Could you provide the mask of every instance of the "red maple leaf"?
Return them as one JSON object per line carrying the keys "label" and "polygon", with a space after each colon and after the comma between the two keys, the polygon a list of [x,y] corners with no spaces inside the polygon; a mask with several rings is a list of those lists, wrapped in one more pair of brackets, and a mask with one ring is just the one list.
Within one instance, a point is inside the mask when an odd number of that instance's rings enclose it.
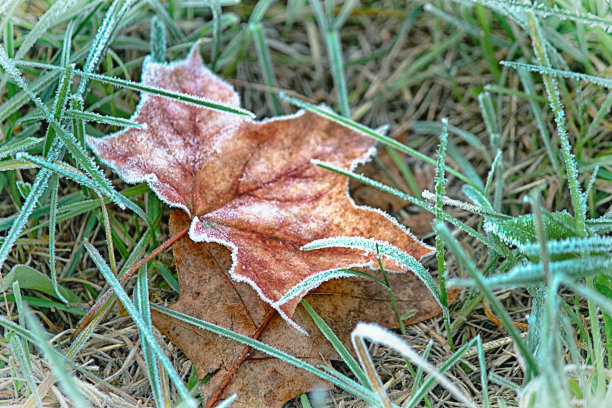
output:
{"label": "red maple leaf", "polygon": [[[345,168],[352,168],[368,159],[375,152],[373,139],[327,119],[305,111],[260,122],[233,114],[208,109],[151,95],[144,95],[132,120],[147,125],[144,129],[128,129],[101,139],[88,137],[90,147],[127,182],[134,183],[146,181],[162,200],[173,206],[183,208],[192,218],[189,235],[193,241],[216,242],[231,248],[233,263],[229,273],[234,280],[247,282],[293,326],[300,329],[290,318],[303,294],[278,307],[274,305],[288,290],[309,277],[328,270],[376,265],[376,257],[358,250],[338,248],[302,251],[302,246],[316,239],[339,236],[356,236],[387,241],[418,259],[433,251],[413,237],[405,228],[379,210],[356,206],[347,193],[347,178],[317,167],[310,161],[317,159]],[[169,64],[145,63],[143,77],[144,84],[203,97],[238,108],[239,98],[234,89],[204,66],[198,51],[195,47],[187,59]],[[382,264],[391,271],[402,269],[392,261],[386,259]]]}

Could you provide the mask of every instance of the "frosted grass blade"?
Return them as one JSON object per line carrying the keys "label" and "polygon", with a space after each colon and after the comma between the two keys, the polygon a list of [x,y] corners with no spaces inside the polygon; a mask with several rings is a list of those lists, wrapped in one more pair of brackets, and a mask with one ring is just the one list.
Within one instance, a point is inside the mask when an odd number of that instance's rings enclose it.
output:
{"label": "frosted grass blade", "polygon": [[443,310],[447,307],[442,303],[440,291],[430,274],[416,259],[398,248],[386,242],[358,237],[332,237],[313,241],[303,246],[301,250],[310,250],[333,247],[357,249],[361,250],[374,254],[379,254],[388,258],[409,269],[422,281],[432,294]]}
{"label": "frosted grass blade", "polygon": [[309,277],[305,279],[292,288],[286,293],[276,302],[272,305],[275,307],[279,306],[298,296],[327,281],[333,279],[352,277],[359,277],[373,280],[380,284],[387,289],[388,289],[385,283],[377,278],[369,274],[364,272],[345,269],[338,269],[334,270],[328,270]]}
{"label": "frosted grass blade", "polygon": [[534,65],[525,63],[508,61],[500,61],[500,64],[506,66],[514,68],[518,70],[522,69],[541,74],[570,79],[577,81],[581,81],[598,85],[608,89],[612,87],[612,80],[604,77],[595,76],[571,71],[561,70],[541,65]]}
{"label": "frosted grass blade", "polygon": [[75,74],[94,80],[137,91],[151,94],[157,96],[167,98],[173,100],[218,111],[228,113],[254,118],[256,116],[251,112],[241,108],[227,105],[204,98],[193,95],[171,91],[161,88],[150,86],[132,81],[91,73],[75,70]]}
{"label": "frosted grass blade", "polygon": [[[165,401],[161,387],[160,376],[157,358],[148,343],[145,341],[141,344],[148,376],[151,387],[154,400],[157,407],[169,407],[170,405]],[[137,282],[134,291],[134,302],[147,328],[152,331],[152,325],[150,311],[148,286],[147,265],[145,265],[138,271]],[[144,337],[141,332],[141,337]]]}
{"label": "frosted grass blade", "polygon": [[50,186],[51,196],[50,201],[49,224],[49,265],[52,284],[57,297],[64,303],[68,304],[68,300],[61,294],[58,286],[55,262],[55,235],[57,211],[57,206],[59,183],[59,177],[55,173],[51,178]]}
{"label": "frosted grass blade", "polygon": [[0,159],[15,153],[25,151],[41,143],[43,139],[34,137],[28,137],[24,138],[16,138],[9,141],[0,145]]}
{"label": "frosted grass blade", "polygon": [[[83,121],[89,122],[93,122],[121,127],[128,127],[142,129],[145,125],[127,119],[113,116],[102,115],[97,113],[72,108],[65,111],[65,117],[73,119],[79,119]],[[76,140],[80,140],[78,136]]]}
{"label": "frosted grass blade", "polygon": [[[159,63],[165,63],[166,45],[166,32],[164,24],[163,24],[156,15],[151,22],[151,36],[150,40],[151,58],[154,62]],[[150,0],[151,4],[159,4],[159,6],[163,8],[159,2]]]}

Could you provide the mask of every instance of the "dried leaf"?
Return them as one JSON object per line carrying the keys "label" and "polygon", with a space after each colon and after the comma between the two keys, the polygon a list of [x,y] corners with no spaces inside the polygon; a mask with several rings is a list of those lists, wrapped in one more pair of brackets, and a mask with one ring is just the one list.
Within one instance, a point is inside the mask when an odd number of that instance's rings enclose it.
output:
{"label": "dried leaf", "polygon": [[[232,280],[227,273],[232,263],[230,252],[219,244],[195,243],[186,237],[176,242],[173,248],[179,274],[180,298],[171,308],[194,317],[225,327],[242,334],[251,336],[262,323],[270,307],[246,284]],[[376,322],[387,327],[397,327],[397,322],[386,291],[380,284],[367,279],[351,278],[328,281],[306,295],[308,301],[350,350],[350,333],[358,321]],[[236,373],[222,398],[238,393],[238,400],[231,406],[240,408],[279,407],[295,395],[318,388],[324,389],[330,386],[317,377],[257,351],[253,351]],[[244,349],[244,345],[201,330],[153,311],[153,323],[179,347],[194,364],[201,379],[210,372],[217,372],[202,389],[206,400],[213,392]],[[259,340],[313,364],[322,364],[326,360],[338,358],[332,347],[320,332],[303,308],[298,307],[292,318],[310,334],[305,336],[289,327],[277,314],[269,324]],[[407,323],[412,324],[438,314],[440,309],[428,290],[414,274],[388,274],[401,313],[412,311],[417,312]],[[171,233],[176,233],[189,225],[189,216],[176,210],[170,218]],[[452,303],[458,292],[450,292],[449,296]]]}
{"label": "dried leaf", "polygon": [[[377,264],[375,257],[357,250],[333,248],[304,252],[299,249],[309,241],[335,236],[358,236],[388,241],[418,259],[433,251],[412,236],[406,229],[379,210],[356,206],[347,194],[347,178],[312,165],[311,159],[323,160],[345,168],[351,168],[368,159],[375,149],[373,140],[327,119],[305,112],[260,122],[227,113],[205,109],[151,95],[144,95],[138,109],[132,120],[146,125],[145,129],[130,128],[102,139],[88,138],[88,142],[94,151],[127,181],[133,183],[147,181],[153,190],[170,205],[184,209],[193,218],[189,234],[194,241],[217,242],[232,250],[231,276],[235,280],[249,283],[266,303],[272,304],[302,280],[325,270]],[[144,84],[198,96],[238,107],[239,99],[233,88],[204,67],[195,47],[188,59],[170,64],[145,63],[143,77]],[[300,297],[278,307],[279,313],[295,327],[300,328],[291,318]],[[400,267],[391,261],[383,261],[387,269],[396,270]]]}

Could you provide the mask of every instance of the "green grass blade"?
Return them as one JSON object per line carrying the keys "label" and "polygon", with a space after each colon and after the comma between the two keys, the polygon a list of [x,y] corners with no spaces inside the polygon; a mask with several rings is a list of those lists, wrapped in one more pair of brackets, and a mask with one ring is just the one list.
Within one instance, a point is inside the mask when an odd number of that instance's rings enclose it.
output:
{"label": "green grass blade", "polygon": [[64,303],[68,303],[68,300],[66,300],[59,290],[57,278],[55,255],[55,235],[57,211],[57,206],[59,183],[59,178],[56,174],[51,177],[50,189],[51,193],[49,219],[49,265],[52,284],[57,297]]}
{"label": "green grass blade", "polygon": [[332,330],[305,299],[302,299],[301,304],[308,313],[327,340],[330,342],[344,363],[346,363],[357,379],[362,384],[367,384],[368,382],[367,377],[357,362],[345,347]]}
{"label": "green grass blade", "polygon": [[43,139],[34,137],[24,137],[26,138],[13,139],[0,145],[0,159],[1,159],[15,153],[25,151],[41,143]]}
{"label": "green grass blade", "polygon": [[[278,89],[278,85],[272,61],[262,25],[258,23],[251,23],[250,27],[256,46],[258,58],[263,75],[264,81],[267,86],[272,89]],[[272,111],[277,115],[282,115],[283,111],[281,103],[277,93],[267,93],[266,96]]]}

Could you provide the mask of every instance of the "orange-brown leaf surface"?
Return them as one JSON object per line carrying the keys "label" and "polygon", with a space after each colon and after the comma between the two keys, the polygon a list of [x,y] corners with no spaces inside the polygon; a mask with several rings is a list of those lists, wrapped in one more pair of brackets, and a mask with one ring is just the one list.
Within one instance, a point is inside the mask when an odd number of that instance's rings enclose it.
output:
{"label": "orange-brown leaf surface", "polygon": [[[376,265],[376,257],[354,249],[330,248],[304,252],[300,247],[316,239],[340,236],[357,236],[387,241],[418,259],[430,253],[431,249],[416,239],[404,228],[381,211],[355,205],[347,193],[347,178],[313,165],[311,160],[317,159],[345,168],[351,168],[368,159],[375,150],[373,140],[325,118],[306,112],[259,122],[249,118],[203,108],[151,95],[144,95],[133,120],[147,125],[145,129],[132,128],[101,139],[88,138],[88,143],[98,155],[129,183],[147,181],[153,190],[168,204],[185,209],[192,219],[189,235],[196,242],[215,242],[230,248],[232,253],[231,278],[250,284],[266,303],[273,304],[298,283],[316,274],[333,269]],[[194,49],[187,59],[169,64],[145,63],[143,77],[144,84],[202,97],[237,107],[240,99],[232,87],[203,66],[198,50]],[[276,308],[282,317],[299,329],[291,317],[303,294]],[[400,270],[399,265],[387,260],[384,265],[388,270]]]}
{"label": "orange-brown leaf surface", "polygon": [[[230,252],[222,246],[214,243],[196,243],[186,237],[174,244],[173,249],[179,274],[180,298],[171,308],[194,317],[225,327],[250,337],[262,323],[270,307],[246,284],[232,280],[227,273],[232,263]],[[387,327],[398,327],[386,289],[374,281],[361,278],[332,279],[313,290],[305,298],[351,351],[349,334],[358,321],[376,322]],[[298,394],[319,388],[324,389],[331,386],[314,375],[257,351],[252,352],[233,377],[222,398],[237,393],[238,399],[232,406],[243,408],[281,407],[283,403]],[[177,345],[194,364],[201,379],[211,372],[217,372],[202,389],[206,400],[213,392],[244,349],[243,345],[153,311],[153,323]],[[321,364],[338,356],[302,307],[298,307],[292,318],[310,334],[305,336],[289,326],[276,314],[259,339],[264,342],[312,364]],[[423,283],[412,274],[389,274],[389,279],[395,295],[400,313],[411,311],[417,312],[407,323],[412,324],[430,317],[440,312],[439,306]],[[173,234],[189,225],[189,216],[176,210],[170,218],[170,227]],[[449,301],[453,302],[456,292],[450,292]]]}

